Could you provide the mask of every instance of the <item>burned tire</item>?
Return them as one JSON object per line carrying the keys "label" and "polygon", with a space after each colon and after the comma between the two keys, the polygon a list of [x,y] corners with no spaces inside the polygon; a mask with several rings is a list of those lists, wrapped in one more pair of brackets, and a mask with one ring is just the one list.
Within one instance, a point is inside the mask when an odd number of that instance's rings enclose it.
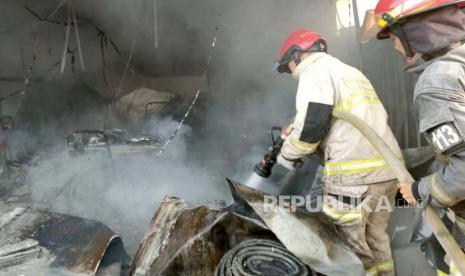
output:
{"label": "burned tire", "polygon": [[313,271],[284,247],[283,245],[275,241],[259,239],[250,239],[239,244],[227,252],[222,258],[215,271],[215,276],[241,276],[264,275],[268,276],[287,275],[315,275]]}

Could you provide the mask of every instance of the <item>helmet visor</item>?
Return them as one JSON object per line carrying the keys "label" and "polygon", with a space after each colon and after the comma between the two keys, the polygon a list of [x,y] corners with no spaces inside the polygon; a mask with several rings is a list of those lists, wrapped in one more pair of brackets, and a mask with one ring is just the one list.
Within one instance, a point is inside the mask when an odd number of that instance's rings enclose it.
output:
{"label": "helmet visor", "polygon": [[273,71],[280,73],[291,73],[290,69],[289,68],[288,63],[284,63],[276,62],[273,66]]}
{"label": "helmet visor", "polygon": [[275,67],[277,72],[282,73],[291,73],[291,72],[288,66],[289,62],[294,59],[294,54],[299,51],[301,51],[303,50],[299,47],[295,45],[292,45],[287,51],[276,64],[274,67]]}

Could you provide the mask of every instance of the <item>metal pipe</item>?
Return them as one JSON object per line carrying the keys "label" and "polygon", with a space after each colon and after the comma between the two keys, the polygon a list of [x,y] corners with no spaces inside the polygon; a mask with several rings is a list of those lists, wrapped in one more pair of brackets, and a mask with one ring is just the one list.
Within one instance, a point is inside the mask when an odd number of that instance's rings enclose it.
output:
{"label": "metal pipe", "polygon": [[63,74],[65,69],[66,63],[67,52],[68,52],[69,39],[71,24],[71,16],[72,15],[68,14],[66,31],[65,38],[64,46],[62,56],[61,64],[60,73]]}
{"label": "metal pipe", "polygon": [[81,69],[84,73],[85,69],[85,67],[84,63],[83,54],[82,50],[80,37],[78,28],[78,24],[75,12],[74,4],[73,4],[72,0],[70,0],[71,12],[73,19],[75,35],[78,52],[79,59],[80,61]]}
{"label": "metal pipe", "polygon": [[[363,121],[354,115],[350,113],[338,110],[334,110],[332,114],[335,118],[343,120],[349,123],[359,130],[383,157],[393,171],[399,181],[404,182],[414,182],[414,180],[400,160],[396,157],[390,148],[386,144],[380,136]],[[434,208],[430,205],[428,205],[425,210],[424,215],[425,220],[446,252],[462,275],[465,275],[465,255],[449,231],[444,224]]]}

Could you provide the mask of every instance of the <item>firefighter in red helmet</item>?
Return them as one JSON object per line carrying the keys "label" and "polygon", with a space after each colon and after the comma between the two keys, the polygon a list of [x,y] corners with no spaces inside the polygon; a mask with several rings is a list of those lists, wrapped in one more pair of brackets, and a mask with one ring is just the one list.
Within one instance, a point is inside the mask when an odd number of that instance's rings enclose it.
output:
{"label": "firefighter in red helmet", "polygon": [[460,9],[464,6],[465,1],[441,0],[380,0],[375,9],[365,19],[363,30],[362,41],[366,41],[372,36],[376,35],[378,39],[392,38],[394,42],[395,48],[406,57],[407,63],[405,71],[419,74],[413,97],[413,105],[420,132],[435,150],[442,166],[432,174],[414,183],[399,183],[400,192],[409,203],[421,202],[425,200],[431,200],[431,204],[437,207],[450,207],[456,214],[453,229],[453,234],[463,249],[465,245],[465,160],[465,47],[465,13]]}
{"label": "firefighter in red helmet", "polygon": [[291,73],[299,82],[296,98],[296,115],[278,158],[278,163],[292,170],[294,164],[306,155],[314,153],[318,146],[324,153],[324,175],[323,179],[325,192],[323,199],[322,209],[334,222],[347,241],[352,250],[360,257],[367,273],[373,275],[380,273],[387,275],[393,275],[393,265],[389,240],[386,230],[387,225],[396,192],[395,176],[384,160],[356,128],[344,121],[334,119],[331,112],[335,109],[349,112],[362,119],[384,138],[388,146],[401,158],[400,150],[392,132],[387,123],[387,114],[372,85],[360,71],[327,54],[327,43],[320,35],[309,30],[303,29],[292,32],[281,48],[277,69],[280,73]]}

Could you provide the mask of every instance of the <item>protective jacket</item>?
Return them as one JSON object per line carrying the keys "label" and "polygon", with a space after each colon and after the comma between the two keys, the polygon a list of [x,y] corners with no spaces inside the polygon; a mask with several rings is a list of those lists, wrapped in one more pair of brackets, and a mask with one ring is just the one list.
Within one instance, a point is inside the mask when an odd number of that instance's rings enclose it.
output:
{"label": "protective jacket", "polygon": [[388,116],[372,85],[360,71],[343,63],[337,59],[325,53],[314,53],[307,57],[298,65],[294,74],[299,80],[299,84],[296,99],[296,107],[297,113],[293,123],[290,134],[285,141],[281,152],[284,158],[291,160],[295,160],[312,153],[320,146],[324,153],[325,168],[324,173],[325,190],[329,193],[359,197],[367,191],[367,184],[378,183],[395,179],[395,175],[384,160],[358,130],[347,122],[332,118],[331,113],[334,108],[352,113],[363,120],[379,134],[390,148],[401,158],[401,152],[387,121]]}
{"label": "protective jacket", "polygon": [[420,131],[429,143],[443,159],[447,160],[447,166],[433,174],[422,179],[414,184],[412,190],[417,200],[424,199],[431,195],[433,204],[437,206],[453,206],[460,201],[465,199],[465,144],[464,140],[465,134],[465,44],[449,51],[444,55],[432,60],[422,63],[420,58],[416,57],[417,62],[408,66],[407,71],[421,73],[415,88],[413,103]]}

